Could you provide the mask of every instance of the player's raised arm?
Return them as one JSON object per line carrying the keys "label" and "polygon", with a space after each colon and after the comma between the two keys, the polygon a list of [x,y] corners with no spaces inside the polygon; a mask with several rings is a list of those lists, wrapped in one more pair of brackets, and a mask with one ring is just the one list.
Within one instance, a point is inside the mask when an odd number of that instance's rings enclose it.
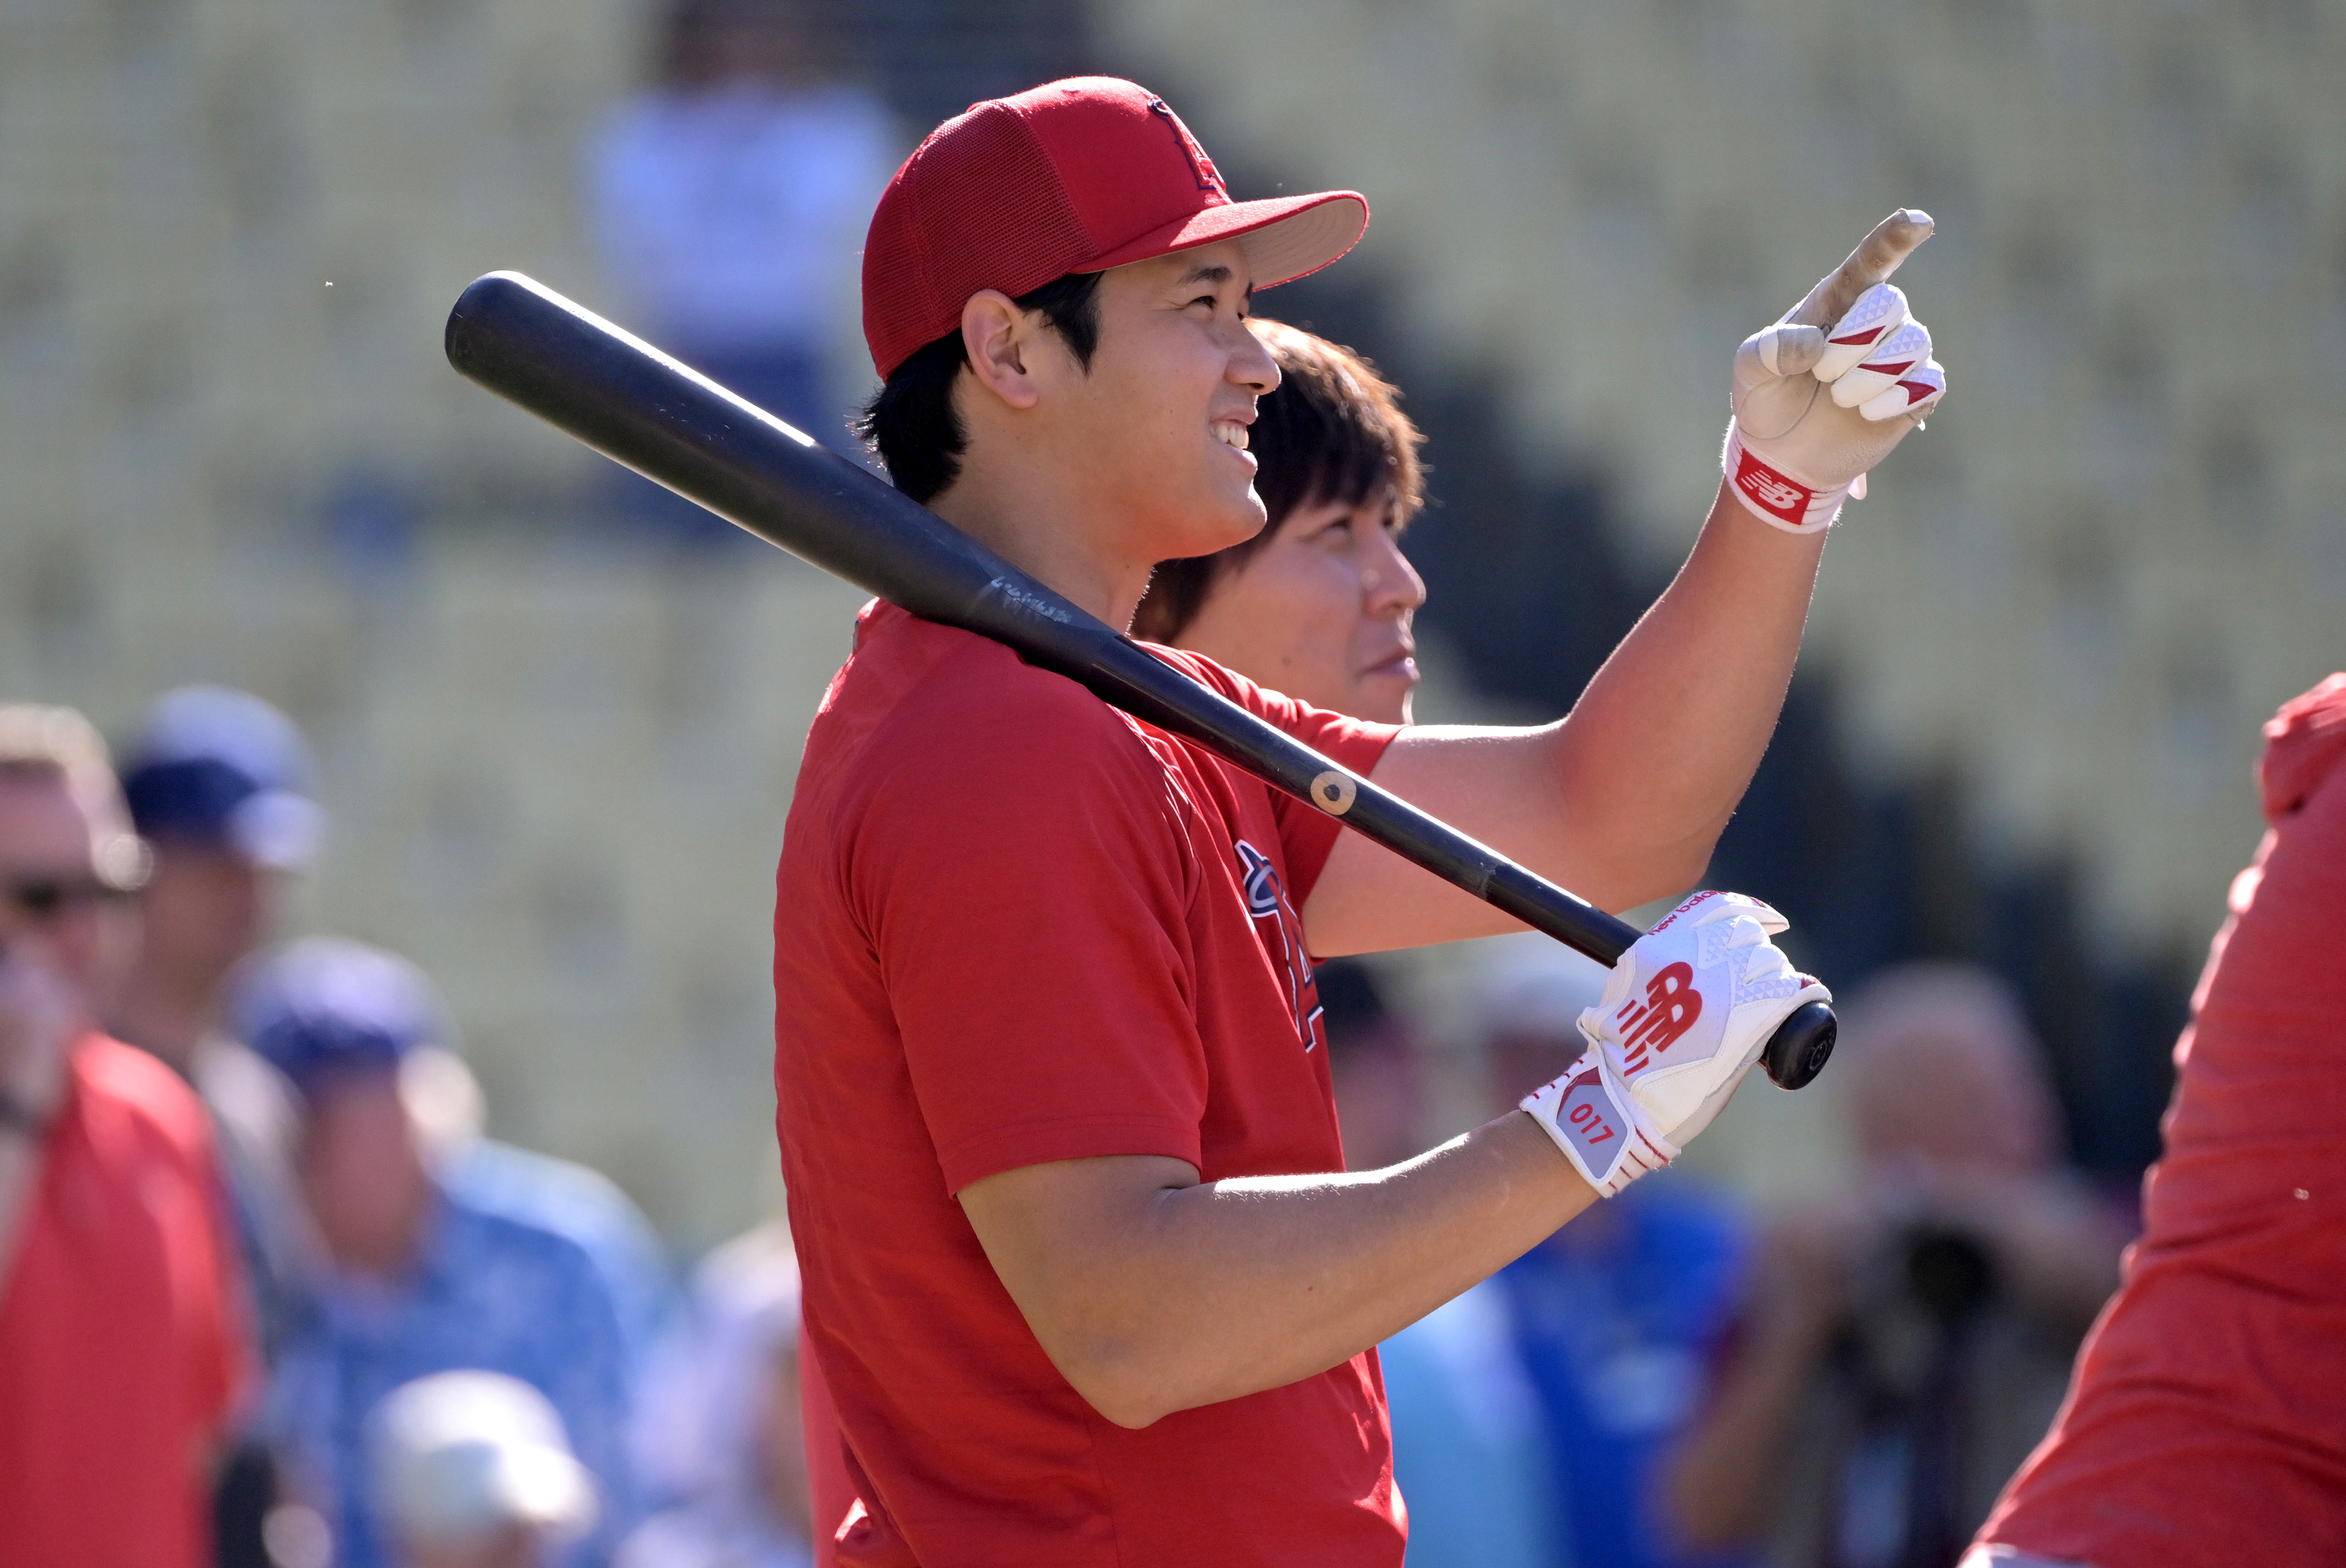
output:
{"label": "player's raised arm", "polygon": [[[1674,581],[1604,665],[1567,718],[1532,730],[1423,727],[1398,738],[1380,760],[1374,780],[1602,906],[1617,911],[1679,892],[1698,882],[1772,734],[1797,656],[1824,540],[1846,497],[1862,494],[1864,476],[1934,407],[1945,386],[1926,331],[1908,315],[1904,295],[1885,279],[1932,230],[1928,216],[1902,209],[1885,220],[1780,321],[1749,338],[1734,355],[1724,480],[1693,550]],[[1314,951],[1331,954],[1392,949],[1508,930],[1504,916],[1362,840],[1341,841],[1304,913]]]}

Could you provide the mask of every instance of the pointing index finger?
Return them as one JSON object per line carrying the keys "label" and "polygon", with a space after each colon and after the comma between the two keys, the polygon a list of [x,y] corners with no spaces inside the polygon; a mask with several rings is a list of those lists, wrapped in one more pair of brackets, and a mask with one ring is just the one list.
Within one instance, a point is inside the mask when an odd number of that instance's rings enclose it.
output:
{"label": "pointing index finger", "polygon": [[1866,289],[1889,278],[1915,249],[1933,233],[1934,219],[1920,209],[1901,209],[1880,222],[1835,272],[1823,280],[1790,319],[1802,325],[1831,326],[1841,319]]}

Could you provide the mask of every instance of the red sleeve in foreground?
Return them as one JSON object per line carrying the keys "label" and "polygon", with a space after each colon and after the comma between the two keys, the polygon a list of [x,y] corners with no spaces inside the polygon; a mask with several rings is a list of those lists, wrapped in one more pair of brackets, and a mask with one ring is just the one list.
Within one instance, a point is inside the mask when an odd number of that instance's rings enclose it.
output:
{"label": "red sleeve in foreground", "polygon": [[2110,1568],[2226,1568],[2237,1563],[2346,1563],[2346,989],[2334,932],[2346,891],[2346,676],[2334,676],[2280,710],[2259,770],[2270,829],[2256,861],[2233,882],[2230,920],[2216,938],[2177,1057],[2180,1078],[2163,1127],[2164,1153],[2146,1181],[2145,1234],[2128,1252],[2124,1282],[2081,1351],[2069,1397],[2048,1436],[2008,1487],[1978,1539]]}

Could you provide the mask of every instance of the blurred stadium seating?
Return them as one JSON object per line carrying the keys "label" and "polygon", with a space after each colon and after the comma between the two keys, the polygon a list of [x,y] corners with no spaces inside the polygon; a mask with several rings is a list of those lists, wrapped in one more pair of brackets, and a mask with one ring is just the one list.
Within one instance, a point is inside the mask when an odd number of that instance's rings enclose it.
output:
{"label": "blurred stadium seating", "polygon": [[2346,585],[2346,388],[2323,373],[2346,344],[2346,14],[2304,0],[2150,6],[2000,0],[1431,0],[1405,6],[1328,1],[1107,0],[1097,11],[1108,58],[1160,73],[1214,147],[1236,141],[1290,183],[1352,184],[1370,193],[1377,220],[1355,263],[1382,278],[1414,357],[1501,386],[1510,445],[1526,463],[1600,473],[1647,569],[1679,556],[1713,485],[1728,351],[1792,301],[1886,210],[1909,201],[1934,212],[1942,229],[1901,277],[1943,345],[1953,388],[1944,414],[1899,454],[1835,540],[1817,608],[1815,652],[1833,670],[1862,769],[1882,775],[1957,763],[1974,788],[1982,842],[2014,855],[2065,845],[2084,857],[2096,925],[2121,943],[2203,940],[2256,827],[2246,779],[2259,719],[2338,662]]}
{"label": "blurred stadium seating", "polygon": [[1099,0],[1093,15],[1100,59],[1170,94],[1246,193],[1346,184],[1369,192],[1377,219],[1356,258],[1262,304],[1372,348],[1416,400],[1441,500],[1415,545],[1435,593],[1428,612],[1484,688],[1552,704],[1569,696],[1684,549],[1712,486],[1731,346],[1792,301],[1885,211],[1911,202],[1942,226],[1901,277],[1939,337],[1953,388],[1944,412],[1896,455],[1833,542],[1787,722],[1712,873],[1759,889],[1795,915],[1794,945],[1839,983],[1917,953],[1980,958],[2018,981],[2053,1051],[2081,1156],[2116,1174],[2153,1152],[2168,1045],[2229,878],[2259,832],[2249,777],[2264,717],[2339,663],[2346,598],[2346,392],[2322,374],[2346,346],[2346,13],[2306,0],[2051,5],[2028,0],[1439,0],[1403,6],[1354,0]]}
{"label": "blurred stadium seating", "polygon": [[0,26],[0,690],[78,703],[119,736],[161,687],[195,677],[238,682],[286,706],[318,744],[332,831],[302,922],[385,942],[419,959],[447,989],[502,1133],[591,1162],[624,1182],[678,1242],[705,1243],[754,1220],[772,1198],[768,970],[772,865],[802,728],[845,648],[855,595],[773,553],[674,557],[632,547],[589,526],[606,494],[600,462],[457,380],[439,355],[440,322],[461,285],[490,267],[515,266],[591,300],[597,285],[575,203],[585,134],[633,77],[648,17],[619,4],[130,3],[10,6]]}
{"label": "blurred stadium seating", "polygon": [[[2127,7],[2110,0],[859,0],[838,13],[912,131],[973,97],[1089,62],[1162,87],[1252,195],[1274,181],[1356,184],[1379,212],[1366,246],[1301,306],[1355,321],[1429,413],[1443,507],[1425,528],[1452,640],[1484,683],[1513,697],[1498,638],[1577,616],[1590,647],[1683,548],[1710,486],[1727,353],[1897,202],[1930,207],[1943,229],[1903,278],[1947,347],[1955,393],[1835,540],[1816,616],[1816,683],[1793,716],[1851,780],[1943,804],[1966,857],[2074,860],[2095,952],[2184,954],[2204,939],[2256,829],[2245,779],[2259,718],[2337,663],[2346,587],[2346,389],[2324,372],[2346,351],[2346,18],[2312,0]],[[765,1203],[768,881],[802,728],[844,647],[854,596],[775,555],[663,554],[611,536],[600,463],[456,380],[438,354],[444,309],[474,273],[515,266],[591,302],[599,290],[576,206],[580,151],[594,122],[638,78],[652,18],[620,0],[17,0],[0,24],[0,692],[79,703],[118,735],[163,686],[194,677],[240,682],[288,708],[319,744],[335,829],[303,922],[393,944],[434,971],[465,1023],[499,1131],[610,1171],[686,1246],[738,1229]],[[1464,553],[1498,538],[1558,596],[1484,615]],[[1512,495],[1544,496],[1541,524],[1507,533]]]}

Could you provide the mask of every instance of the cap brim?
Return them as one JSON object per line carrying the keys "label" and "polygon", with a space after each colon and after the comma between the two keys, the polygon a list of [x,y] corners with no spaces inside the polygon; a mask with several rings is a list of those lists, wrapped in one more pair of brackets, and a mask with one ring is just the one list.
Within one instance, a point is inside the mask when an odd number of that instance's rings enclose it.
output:
{"label": "cap brim", "polygon": [[1250,265],[1253,287],[1260,290],[1304,277],[1339,260],[1360,241],[1371,216],[1365,198],[1354,191],[1331,191],[1211,207],[1137,239],[1076,270],[1101,270],[1212,243],[1234,239],[1241,242]]}

